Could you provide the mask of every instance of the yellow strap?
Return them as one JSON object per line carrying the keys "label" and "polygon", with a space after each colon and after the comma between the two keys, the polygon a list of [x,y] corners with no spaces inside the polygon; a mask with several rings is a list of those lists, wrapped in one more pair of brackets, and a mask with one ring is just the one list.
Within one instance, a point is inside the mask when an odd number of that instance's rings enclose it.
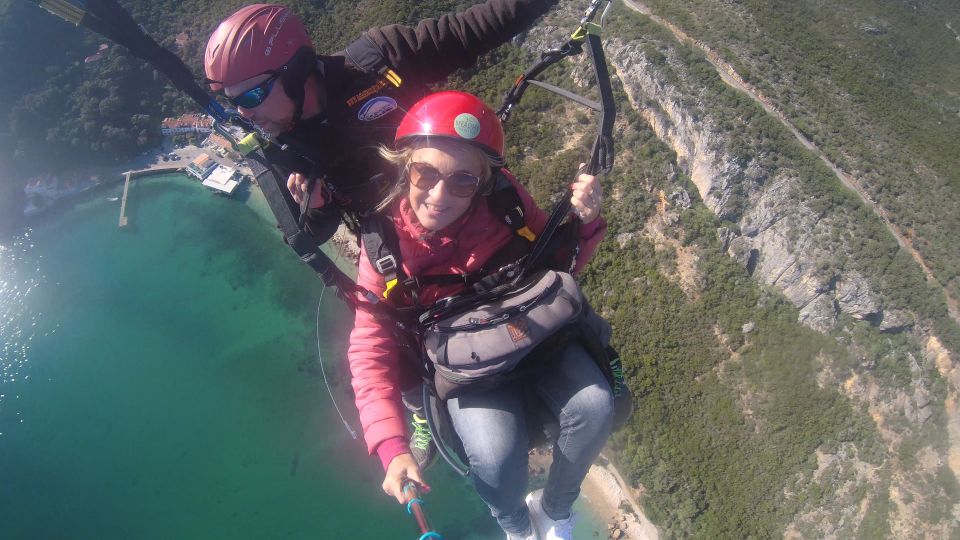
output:
{"label": "yellow strap", "polygon": [[386,288],[382,295],[384,298],[388,298],[390,292],[398,283],[398,278],[393,279],[386,282]]}
{"label": "yellow strap", "polygon": [[236,144],[236,149],[243,155],[248,155],[259,148],[259,142],[254,133],[250,133]]}
{"label": "yellow strap", "polygon": [[388,68],[384,74],[384,77],[392,84],[396,87],[400,87],[402,83],[402,79],[392,70]]}
{"label": "yellow strap", "polygon": [[589,34],[600,35],[602,27],[594,22],[589,22],[577,28],[570,38],[575,41],[583,41],[588,33]]}
{"label": "yellow strap", "polygon": [[516,233],[531,242],[535,241],[536,236],[526,225],[516,231]]}

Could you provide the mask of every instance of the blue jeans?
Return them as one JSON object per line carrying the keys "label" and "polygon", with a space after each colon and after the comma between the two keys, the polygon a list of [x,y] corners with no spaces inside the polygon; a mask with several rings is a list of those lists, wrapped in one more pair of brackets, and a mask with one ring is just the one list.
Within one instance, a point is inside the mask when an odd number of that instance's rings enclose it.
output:
{"label": "blue jeans", "polygon": [[600,452],[610,432],[613,413],[613,399],[609,385],[594,361],[579,344],[573,343],[561,350],[554,360],[525,386],[519,381],[513,381],[491,390],[469,394],[448,400],[447,405],[453,425],[461,439],[468,458],[476,490],[504,531],[516,535],[530,534],[530,518],[524,501],[528,479],[528,440],[523,391],[532,387],[559,421],[560,434],[553,448],[553,459],[543,497],[544,512],[553,519],[567,518],[589,468]]}

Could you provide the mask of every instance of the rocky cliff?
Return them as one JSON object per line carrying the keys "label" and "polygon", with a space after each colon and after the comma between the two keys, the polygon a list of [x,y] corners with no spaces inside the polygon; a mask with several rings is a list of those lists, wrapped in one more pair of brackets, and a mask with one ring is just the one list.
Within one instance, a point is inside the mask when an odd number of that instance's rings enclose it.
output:
{"label": "rocky cliff", "polygon": [[[750,129],[749,122],[729,106],[731,91],[704,84],[703,63],[690,65],[697,52],[662,35],[641,38],[617,37],[605,40],[606,54],[633,108],[674,152],[680,173],[693,183],[703,204],[725,224],[716,230],[717,239],[729,256],[740,262],[759,283],[777,290],[799,310],[798,322],[821,333],[837,335],[859,362],[849,367],[824,357],[817,384],[835,389],[871,415],[887,450],[879,462],[862,459],[854,444],[816,450],[816,468],[809,476],[801,473],[783,490],[788,500],[809,500],[787,527],[787,537],[846,537],[864,533],[880,518],[897,537],[945,537],[956,534],[960,508],[953,500],[933,511],[930,499],[954,497],[941,475],[960,477],[960,429],[955,407],[959,386],[950,356],[920,317],[882,294],[884,283],[864,267],[851,224],[868,222],[875,232],[880,221],[851,196],[838,208],[835,195],[815,186],[833,175],[828,170],[812,178],[808,166],[770,156],[769,147],[741,135]],[[618,235],[621,249],[635,235],[644,235],[660,245],[670,241],[662,233],[665,222],[676,223],[678,210],[692,203],[679,182],[644,229]],[[559,29],[547,23],[531,32],[527,43],[537,49],[559,41]],[[868,340],[841,337],[866,332],[874,339],[903,345],[878,354],[864,345]],[[930,443],[926,435],[946,425],[951,427],[949,445]],[[898,365],[899,379],[876,375],[877,363]],[[894,241],[887,236],[876,241],[876,249],[897,249]],[[697,283],[688,270],[679,282]],[[749,406],[742,406],[745,418],[750,415]],[[583,79],[583,66],[574,70]],[[684,252],[672,246],[678,257]],[[823,203],[832,196],[834,204]]]}
{"label": "rocky cliff", "polygon": [[[677,164],[696,186],[705,205],[718,216],[737,226],[720,228],[717,233],[730,255],[740,261],[757,280],[778,289],[800,309],[800,321],[819,331],[828,331],[835,326],[840,314],[847,314],[856,319],[869,321],[886,329],[901,329],[909,323],[902,313],[894,308],[885,309],[873,285],[843,260],[843,243],[829,240],[835,231],[845,225],[843,218],[821,215],[811,208],[808,200],[801,198],[803,178],[789,168],[765,170],[732,151],[727,144],[730,135],[719,130],[710,115],[709,96],[694,96],[703,111],[697,114],[681,105],[690,99],[691,87],[667,82],[658,76],[663,72],[649,60],[642,43],[611,39],[606,46],[608,58],[617,71],[633,106],[644,116],[660,138],[667,142],[677,155]],[[825,272],[825,261],[831,265]],[[676,68],[683,69],[678,59]]]}

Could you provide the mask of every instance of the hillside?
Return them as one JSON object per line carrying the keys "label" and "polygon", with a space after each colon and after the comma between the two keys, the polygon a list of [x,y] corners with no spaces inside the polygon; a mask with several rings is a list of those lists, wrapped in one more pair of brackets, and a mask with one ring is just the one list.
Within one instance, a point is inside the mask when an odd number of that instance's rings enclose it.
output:
{"label": "hillside", "polygon": [[[670,536],[733,537],[789,534],[807,537],[951,536],[957,476],[955,419],[950,419],[957,388],[943,340],[956,352],[957,328],[948,315],[942,287],[926,282],[921,268],[898,244],[871,207],[841,185],[832,171],[757,103],[726,85],[700,46],[681,43],[670,30],[653,20],[620,10],[608,28],[608,59],[622,79],[629,106],[641,120],[629,126],[639,133],[648,130],[674,154],[670,164],[647,171],[642,163],[632,162],[615,182],[619,190],[640,183],[652,196],[645,201],[650,209],[643,226],[619,233],[622,246],[643,237],[652,243],[652,252],[638,260],[666,259],[657,266],[662,277],[671,277],[684,295],[658,313],[646,287],[652,278],[618,263],[601,276],[602,289],[618,281],[624,285],[608,292],[618,324],[641,332],[638,373],[655,398],[651,414],[662,426],[640,426],[626,437],[622,458],[648,491],[651,514]],[[833,339],[824,342],[787,327],[775,330],[772,339],[763,335],[773,327],[761,322],[771,302],[763,296],[774,290],[797,310],[792,319]],[[704,329],[663,330],[665,313],[685,313],[684,307],[699,315],[707,311],[713,336]],[[739,276],[714,255],[727,254],[762,286],[755,293],[734,288]],[[625,301],[621,295],[632,286],[645,291]],[[676,387],[661,384],[665,374],[675,376]],[[655,146],[648,134],[643,153]]]}
{"label": "hillside", "polygon": [[960,20],[960,6],[951,1],[911,2],[890,1],[876,2],[848,1],[827,9],[819,2],[726,2],[706,0],[672,2],[646,1],[651,11],[682,29],[731,64],[739,75],[780,111],[833,162],[852,177],[901,230],[954,300],[960,297],[960,253],[952,241],[960,231],[960,121],[960,39],[955,31]]}
{"label": "hillside", "polygon": [[[606,34],[608,59],[622,84],[617,168],[607,186],[611,235],[585,277],[597,307],[614,322],[634,390],[643,396],[635,422],[615,440],[621,468],[643,487],[647,511],[666,536],[713,538],[770,537],[947,537],[955,534],[960,426],[955,410],[958,382],[949,351],[957,351],[959,330],[948,314],[944,291],[900,244],[870,201],[845,187],[831,168],[758,102],[727,85],[699,43],[686,44],[655,20],[619,8],[611,15]],[[578,133],[587,122],[563,104],[538,104],[540,116],[521,121],[515,167],[523,178],[550,178],[556,163],[571,163],[579,154]],[[537,50],[559,41],[577,6],[565,1],[566,17],[552,16],[530,34],[523,47]],[[535,193],[554,193],[558,184],[531,182]],[[571,69],[572,79],[583,79],[582,67]],[[565,138],[545,137],[544,126]]]}
{"label": "hillside", "polygon": [[[609,235],[582,280],[597,310],[612,321],[637,408],[630,424],[610,441],[614,457],[626,477],[643,491],[644,507],[665,538],[945,538],[960,535],[960,417],[958,413],[960,329],[948,310],[948,299],[960,298],[960,253],[949,239],[960,234],[960,93],[960,13],[952,2],[848,2],[826,11],[820,3],[692,0],[638,2],[653,18],[617,2],[605,29],[605,46],[619,101],[616,170],[604,180]],[[0,196],[18,189],[8,172],[53,167],[121,161],[155,143],[159,118],[190,107],[139,63],[113,47],[101,62],[85,67],[81,59],[102,40],[72,29],[26,3],[0,1],[0,50],[7,74],[25,59],[49,68],[0,83],[0,152]],[[510,166],[544,205],[556,197],[583,156],[594,128],[589,114],[532,89],[507,127]],[[507,45],[448,82],[497,102],[517,74],[540,51],[565,39],[586,2],[565,0],[517,45]],[[368,26],[440,13],[458,2],[342,1],[290,3],[307,21],[322,50],[335,50]],[[150,32],[168,42],[182,29],[191,36],[182,52],[195,68],[210,28],[242,2],[125,2]],[[551,81],[568,87],[587,82],[585,65],[573,60],[551,73]],[[860,194],[845,186],[821,155],[864,188]],[[759,92],[761,102],[723,81],[734,76]],[[51,24],[61,31],[47,45],[32,44]],[[920,260],[897,242],[901,233]],[[789,125],[813,144],[803,145]]]}

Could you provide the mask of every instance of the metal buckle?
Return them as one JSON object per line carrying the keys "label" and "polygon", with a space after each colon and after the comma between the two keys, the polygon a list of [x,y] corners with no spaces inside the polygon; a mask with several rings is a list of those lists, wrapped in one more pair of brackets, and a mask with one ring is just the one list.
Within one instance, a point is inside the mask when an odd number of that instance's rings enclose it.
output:
{"label": "metal buckle", "polygon": [[379,259],[375,262],[375,266],[379,273],[383,275],[390,273],[395,273],[398,266],[396,260],[393,255],[389,255]]}

